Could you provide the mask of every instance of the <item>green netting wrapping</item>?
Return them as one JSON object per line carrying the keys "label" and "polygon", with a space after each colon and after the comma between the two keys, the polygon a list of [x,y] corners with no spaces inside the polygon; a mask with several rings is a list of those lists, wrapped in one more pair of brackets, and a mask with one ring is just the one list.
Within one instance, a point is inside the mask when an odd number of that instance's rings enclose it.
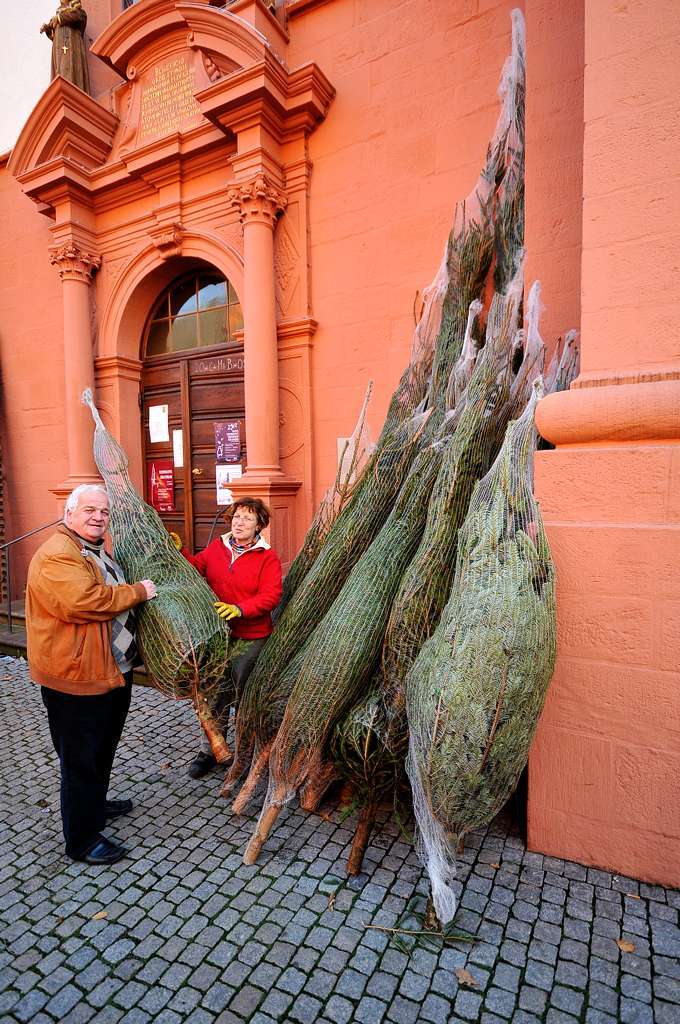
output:
{"label": "green netting wrapping", "polygon": [[354,799],[360,807],[355,833],[347,864],[348,875],[360,874],[364,854],[380,804],[391,794],[396,794],[404,777],[404,751],[398,748],[396,753],[386,745],[385,737],[393,731],[393,719],[389,717],[383,695],[379,688],[378,680],[374,679],[365,696],[341,718],[333,731],[330,743],[330,756],[339,777],[345,779],[351,786]]}
{"label": "green netting wrapping", "polygon": [[255,757],[253,766],[261,764],[262,751],[266,749],[281,722],[290,690],[286,682],[286,670],[342,587],[356,558],[366,549],[382,524],[408,470],[427,421],[429,414],[418,413],[396,427],[383,439],[381,447],[372,457],[348,504],[334,522],[313,565],[302,580],[277,622],[274,632],[260,653],[255,666],[247,681],[239,703],[235,726],[235,759],[224,785],[223,794],[227,795]]}
{"label": "green netting wrapping", "polygon": [[[477,403],[485,391],[492,352],[514,366],[522,364],[509,392],[507,376],[503,385],[489,391],[488,404],[479,439],[476,435],[478,409],[466,390],[479,351],[471,329],[483,306],[476,300],[469,309],[462,354],[449,378],[445,403],[459,414],[462,397],[468,403],[454,444],[441,468],[432,494],[425,533],[417,552],[402,581],[391,612],[383,648],[381,672],[377,681],[378,697],[372,691],[335,727],[334,750],[339,771],[353,783],[364,805],[350,859],[350,871],[358,869],[372,813],[406,747],[403,683],[406,673],[426,637],[434,630],[454,577],[456,533],[465,514],[473,483],[485,472],[498,449],[507,422],[526,402],[525,384],[540,368],[534,364],[542,351],[539,338],[520,332],[515,339],[516,320],[521,291],[524,232],[524,138],[525,66],[524,23],[519,10],[512,15],[512,51],[504,67],[499,88],[503,107],[489,151],[486,173],[495,175],[496,188],[487,201],[484,215],[492,221],[494,250],[493,282],[497,293],[491,305],[485,350],[477,378]],[[515,314],[506,318],[507,307],[498,293],[506,293]],[[445,349],[445,338],[439,336],[438,354]],[[343,754],[356,753],[343,763]]]}
{"label": "green netting wrapping", "polygon": [[348,502],[366,466],[369,449],[369,443],[366,425],[366,416],[374,382],[369,381],[363,404],[353,432],[347,439],[340,457],[336,477],[319,504],[300,551],[292,563],[284,579],[282,596],[274,617],[276,622],[299,584],[313,564],[334,521]]}
{"label": "green netting wrapping", "polygon": [[561,346],[559,338],[545,377],[546,394],[567,390],[572,382],[577,377],[579,370],[579,350],[578,331],[570,330],[565,335]]}
{"label": "green netting wrapping", "polygon": [[503,70],[499,91],[502,103],[501,120],[507,127],[503,137],[503,153],[498,162],[503,173],[494,200],[493,220],[494,226],[494,262],[493,285],[496,293],[504,294],[519,272],[523,256],[525,217],[525,106],[526,84],[525,28],[523,13],[516,8],[512,13],[512,48]]}
{"label": "green netting wrapping", "polygon": [[388,614],[395,591],[418,543],[425,520],[429,495],[442,457],[452,438],[445,423],[440,438],[418,455],[394,506],[378,535],[365,553],[359,558],[337,598],[311,634],[302,653],[301,661],[269,759],[270,782],[260,820],[244,859],[246,863],[252,863],[281,808],[309,778],[326,771],[325,746],[334,725],[353,703],[369,681],[378,657]]}
{"label": "green netting wrapping", "polygon": [[536,440],[533,414],[542,390],[538,381],[523,416],[509,425],[503,446],[491,470],[476,488],[459,539],[456,573],[451,595],[434,635],[423,646],[406,679],[406,702],[409,731],[408,773],[411,782],[421,852],[429,874],[436,913],[444,924],[452,919],[456,904],[451,882],[455,875],[455,852],[466,833],[489,822],[513,792],[526,761],[553,670],[556,651],[555,575],[538,505],[532,495],[533,456]]}
{"label": "green netting wrapping", "polygon": [[[404,704],[404,683],[407,672],[425,640],[436,626],[450,592],[454,574],[457,534],[466,514],[474,485],[487,471],[500,448],[508,421],[513,348],[521,297],[521,275],[507,296],[494,296],[487,325],[486,340],[465,390],[454,439],[442,460],[430,499],[425,527],[417,550],[401,581],[390,614],[382,649],[381,687],[390,717],[400,717]],[[403,731],[398,725],[394,740],[400,741]]]}
{"label": "green netting wrapping", "polygon": [[[482,295],[498,240],[493,218],[495,210],[522,212],[523,180],[522,113],[515,108],[523,99],[524,56],[521,14],[513,14],[513,51],[504,68],[501,85],[502,108],[480,177],[468,198],[457,206],[442,265],[425,296],[425,306],[415,334],[412,358],[392,398],[377,446],[347,505],[334,522],[314,562],[290,588],[292,592],[246,686],[236,721],[236,759],[225,781],[224,793],[228,794],[251,762],[257,776],[266,762],[265,751],[281,721],[289,693],[291,661],[337,595],[348,574],[382,525],[417,449],[436,437],[452,398],[459,394],[471,369],[475,345],[471,336],[460,381],[451,375],[461,356],[471,304]],[[418,442],[404,453],[399,475],[382,470],[386,452],[390,457],[405,426],[409,425],[424,395],[425,408],[433,412]],[[500,247],[503,264],[500,278],[521,263],[521,252],[516,252],[514,234],[512,244]]]}
{"label": "green netting wrapping", "polygon": [[215,722],[213,710],[218,704],[218,693],[229,677],[227,671],[231,657],[239,652],[237,643],[231,643],[228,628],[216,614],[213,605],[216,598],[208,584],[176,549],[156,511],[142,500],[129,478],[127,457],[121,446],[104,426],[89,389],[83,393],[83,402],[89,406],[95,423],[93,456],[107,488],[111,509],[110,521],[115,556],[129,580],[152,579],[157,588],[157,597],[139,606],[136,618],[138,646],[146,668],[156,687],[171,698],[191,698],[218,760],[227,760],[230,753]]}
{"label": "green netting wrapping", "polygon": [[[434,631],[453,582],[457,533],[466,513],[474,484],[485,474],[500,448],[509,417],[514,347],[522,288],[521,272],[513,281],[508,296],[494,296],[488,320],[485,342],[464,392],[457,397],[455,417],[458,421],[453,442],[444,455],[430,498],[425,529],[416,552],[403,577],[392,606],[383,643],[380,669],[371,691],[335,727],[331,751],[339,774],[350,782],[362,807],[348,863],[349,874],[358,872],[378,805],[399,782],[408,740],[405,711],[404,686],[406,674],[426,638]],[[460,366],[471,367],[475,356],[465,359],[471,323],[469,318]]]}

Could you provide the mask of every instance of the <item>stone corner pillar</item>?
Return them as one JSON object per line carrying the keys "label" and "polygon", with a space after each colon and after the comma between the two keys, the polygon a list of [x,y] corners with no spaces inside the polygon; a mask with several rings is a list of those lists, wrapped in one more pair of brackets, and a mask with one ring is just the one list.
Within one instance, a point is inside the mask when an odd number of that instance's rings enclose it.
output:
{"label": "stone corner pillar", "polygon": [[[557,571],[558,661],[529,760],[528,842],[532,849],[667,886],[680,886],[680,383],[680,241],[677,230],[677,139],[669,127],[676,117],[680,69],[676,47],[668,46],[670,13],[677,29],[677,3],[664,0],[651,18],[648,5],[605,2],[584,5],[582,241],[580,295],[582,341],[580,375],[567,392],[545,397],[536,410],[538,428],[557,448],[537,454],[535,482]],[[552,0],[543,5],[542,31],[557,25],[564,5]],[[542,248],[542,259],[551,260],[550,250]]]}
{"label": "stone corner pillar", "polygon": [[244,271],[244,293],[242,300],[244,319],[244,382],[247,458],[246,473],[231,488],[235,497],[249,495],[260,498],[272,509],[271,538],[286,570],[296,551],[294,531],[295,517],[294,508],[301,481],[287,477],[280,467],[279,361],[276,309],[274,251],[274,231],[277,219],[287,207],[287,197],[281,188],[265,173],[258,173],[249,179],[236,182],[228,191],[229,202],[238,212],[243,229]]}
{"label": "stone corner pillar", "polygon": [[50,261],[56,268],[62,282],[64,341],[65,413],[68,471],[67,479],[58,487],[53,489],[59,503],[79,484],[99,480],[100,476],[94,463],[92,443],[93,425],[90,412],[81,402],[82,391],[87,387],[94,389],[93,347],[90,314],[90,287],[93,275],[101,264],[101,257],[72,239],[50,248]]}

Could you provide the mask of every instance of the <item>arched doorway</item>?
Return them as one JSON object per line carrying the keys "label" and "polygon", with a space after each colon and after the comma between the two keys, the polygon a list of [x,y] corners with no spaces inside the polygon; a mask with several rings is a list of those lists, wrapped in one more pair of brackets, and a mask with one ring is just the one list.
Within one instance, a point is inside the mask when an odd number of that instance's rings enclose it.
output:
{"label": "arched doorway", "polygon": [[223,490],[218,497],[217,483],[246,469],[246,446],[243,371],[243,320],[239,298],[231,282],[218,270],[206,263],[197,264],[176,277],[161,293],[150,312],[143,333],[141,349],[142,360],[141,401],[146,500],[155,506],[167,528],[180,534],[188,548],[196,551],[206,545],[217,510],[227,501]]}

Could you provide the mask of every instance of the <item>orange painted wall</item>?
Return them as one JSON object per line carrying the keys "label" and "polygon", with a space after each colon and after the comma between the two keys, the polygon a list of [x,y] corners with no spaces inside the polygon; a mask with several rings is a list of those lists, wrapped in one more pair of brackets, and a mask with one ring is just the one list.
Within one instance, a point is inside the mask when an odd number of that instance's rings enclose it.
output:
{"label": "orange painted wall", "polygon": [[[546,311],[541,328],[548,344],[570,326],[582,327],[582,386],[542,403],[540,425],[559,447],[537,459],[536,480],[559,573],[559,662],[530,763],[529,840],[533,848],[670,884],[680,884],[680,411],[674,433],[673,410],[680,410],[680,307],[676,107],[680,86],[680,7],[672,0],[650,5],[638,0],[526,0],[528,57],[527,136],[527,279],[541,278]],[[369,424],[377,436],[390,394],[410,353],[414,305],[438,266],[455,204],[473,188],[498,111],[496,84],[510,44],[510,2],[482,0],[332,0],[304,8],[290,23],[289,67],[315,60],[337,90],[328,115],[308,143],[312,165],[310,240],[311,312],[320,325],[313,339],[314,494],[317,500],[336,471],[336,438],[351,431],[369,376],[377,381]],[[9,536],[52,519],[55,503],[48,489],[62,482],[67,470],[64,434],[61,284],[48,259],[49,226],[0,163],[0,365],[2,369],[2,433]],[[93,36],[105,26],[117,0],[85,0]],[[106,90],[118,79],[104,68],[94,68],[94,91]],[[118,211],[100,218],[113,252]],[[17,583],[35,541],[16,554]],[[133,432],[138,409],[132,406],[124,422]]]}
{"label": "orange painted wall", "polygon": [[[64,422],[63,329],[60,280],[49,262],[48,247],[52,242],[47,219],[37,214],[34,206],[21,192],[16,182],[0,163],[0,359],[2,398],[1,419],[7,539],[56,519],[55,499],[48,489],[65,475],[66,459]],[[28,541],[19,546],[12,558],[12,570],[17,586],[25,580],[25,568],[36,543]]]}
{"label": "orange painted wall", "polygon": [[313,313],[320,325],[314,339],[313,380],[316,497],[317,501],[336,473],[337,438],[352,432],[369,378],[376,380],[369,421],[373,438],[377,437],[392,390],[409,358],[414,322],[413,309],[437,270],[451,225],[454,206],[474,187],[498,113],[497,87],[503,62],[510,51],[510,12],[518,3],[463,0],[447,3],[418,0],[333,0],[290,21],[290,65],[316,60],[337,90],[327,118],[310,139],[310,156],[313,163],[311,194],[311,264]]}
{"label": "orange painted wall", "polygon": [[581,276],[583,147],[584,0],[527,0],[525,7],[527,27],[526,165],[526,273],[527,289],[536,278],[542,282],[542,298],[545,308],[541,321],[541,334],[551,352],[557,338],[571,328],[581,329]]}
{"label": "orange painted wall", "polygon": [[586,3],[584,103],[582,307],[582,372],[571,393],[546,399],[538,411],[539,428],[558,445],[557,450],[538,454],[535,489],[542,503],[558,573],[559,663],[530,760],[529,844],[536,849],[670,885],[680,885],[680,455],[680,244],[678,237],[677,95],[680,89],[680,7],[670,0],[651,6],[636,0],[626,3]]}
{"label": "orange painted wall", "polygon": [[[50,221],[38,213],[33,203],[25,197],[7,169],[5,160],[0,161],[0,357],[2,397],[0,409],[0,435],[2,439],[7,540],[56,518],[55,496],[48,490],[62,480],[67,472],[64,410],[63,349],[63,323],[60,279],[49,261],[48,247],[54,243],[49,231]],[[87,38],[92,41],[121,7],[119,0],[83,0],[88,15]],[[42,536],[18,544],[11,557],[15,591],[20,594],[29,558]],[[91,60],[91,77],[93,94],[103,93],[122,80],[102,63]],[[45,46],[45,60],[49,63],[49,47]]]}
{"label": "orange painted wall", "polygon": [[[334,0],[308,9],[290,21],[289,67],[314,60],[337,88],[326,120],[311,137],[311,312],[320,325],[313,341],[312,370],[314,496],[317,501],[336,473],[337,438],[352,431],[369,377],[376,383],[369,423],[376,437],[392,390],[408,360],[418,298],[438,267],[455,206],[474,186],[498,113],[497,89],[501,67],[510,50],[510,1],[462,0],[449,4],[386,0]],[[18,244],[25,254],[16,289],[4,299],[7,305],[0,359],[10,382],[16,373],[34,374],[23,353],[24,296],[30,294],[34,266],[40,267],[40,295],[49,295],[49,318],[39,311],[34,328],[54,339],[53,362],[46,366],[51,396],[60,396],[63,388],[59,351],[62,339],[59,279],[47,261],[48,225],[1,167],[0,176],[11,218],[0,226],[0,247],[10,253]],[[35,466],[25,484],[8,478],[8,499],[17,514],[9,532],[15,533],[51,519],[54,504],[48,489],[61,483],[65,467],[54,460]],[[13,434],[9,457],[22,464],[34,445],[63,454],[63,400],[58,397],[45,425],[34,424],[30,443]],[[117,8],[117,0],[86,0],[89,36],[94,38]],[[119,78],[91,59],[94,93],[117,84]],[[100,216],[97,230],[115,232],[116,222],[139,211],[124,209]],[[16,398],[12,423],[25,420],[25,401]],[[103,268],[93,291],[98,295],[109,266]],[[135,407],[123,421],[129,426],[139,414]],[[23,564],[36,542],[27,542]],[[183,186],[188,197],[193,189],[189,181]]]}

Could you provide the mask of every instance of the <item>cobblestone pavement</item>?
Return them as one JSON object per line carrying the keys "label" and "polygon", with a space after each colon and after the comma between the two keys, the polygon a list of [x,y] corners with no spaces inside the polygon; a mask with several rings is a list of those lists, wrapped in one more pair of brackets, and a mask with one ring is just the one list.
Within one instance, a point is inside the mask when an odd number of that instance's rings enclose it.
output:
{"label": "cobblestone pavement", "polygon": [[498,825],[472,839],[461,861],[461,903],[455,924],[477,934],[475,945],[432,950],[418,946],[405,953],[387,934],[365,925],[395,926],[409,907],[423,909],[427,885],[409,844],[392,820],[385,822],[368,849],[366,874],[348,882],[343,867],[353,830],[335,809],[319,817],[291,809],[283,817],[255,867],[243,867],[240,858],[254,818],[236,818],[218,795],[219,773],[194,783],[184,773],[198,736],[189,708],[136,688],[111,790],[135,799],[134,813],[108,830],[131,847],[130,858],[106,870],[72,863],[63,856],[58,805],[58,776],[38,688],[28,681],[25,663],[0,658],[1,773],[0,940],[0,1021],[75,1024],[147,1024],[269,1022],[434,1022],[589,1024],[677,1024],[680,1020],[680,893],[527,852],[518,838]]}

